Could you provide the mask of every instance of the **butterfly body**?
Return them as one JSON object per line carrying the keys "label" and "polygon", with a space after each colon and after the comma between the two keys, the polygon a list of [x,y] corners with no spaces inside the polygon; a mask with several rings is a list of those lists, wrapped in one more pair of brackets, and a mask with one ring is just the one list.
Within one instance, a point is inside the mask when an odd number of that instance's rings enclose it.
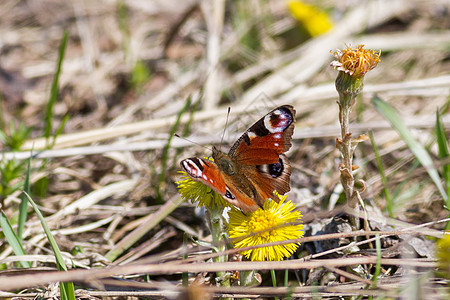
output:
{"label": "butterfly body", "polygon": [[273,196],[275,190],[280,194],[284,194],[290,190],[289,184],[290,176],[290,165],[284,153],[291,147],[291,139],[293,132],[295,120],[295,111],[292,106],[284,105],[273,110],[254,124],[238,139],[227,154],[214,147],[212,155],[214,161],[194,157],[183,160],[181,166],[191,178],[206,185],[221,195],[226,200],[246,212],[252,212],[261,207],[267,198],[279,199]]}

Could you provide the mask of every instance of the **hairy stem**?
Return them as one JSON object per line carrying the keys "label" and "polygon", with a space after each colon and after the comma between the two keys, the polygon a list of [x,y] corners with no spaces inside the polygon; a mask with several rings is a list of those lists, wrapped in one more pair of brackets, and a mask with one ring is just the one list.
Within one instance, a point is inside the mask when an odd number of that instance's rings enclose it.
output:
{"label": "hairy stem", "polygon": [[[343,95],[340,100],[339,105],[339,118],[341,129],[341,140],[337,143],[342,156],[342,163],[340,167],[341,174],[339,178],[344,189],[349,207],[355,210],[358,208],[358,203],[356,197],[354,197],[354,179],[352,171],[353,150],[352,147],[352,137],[349,128],[349,118],[353,106],[356,102],[354,98],[353,99],[348,95]],[[354,228],[358,229],[357,217],[351,217],[351,223]]]}
{"label": "hairy stem", "polygon": [[[226,246],[225,235],[226,229],[226,225],[222,216],[223,210],[216,205],[212,205],[209,209],[206,210],[207,218],[210,228],[215,249],[216,252],[219,253],[227,250]],[[231,286],[229,273],[228,275],[226,271],[216,272],[217,278],[221,286],[226,287]],[[214,262],[225,262],[229,259],[227,255],[223,255],[213,258]]]}

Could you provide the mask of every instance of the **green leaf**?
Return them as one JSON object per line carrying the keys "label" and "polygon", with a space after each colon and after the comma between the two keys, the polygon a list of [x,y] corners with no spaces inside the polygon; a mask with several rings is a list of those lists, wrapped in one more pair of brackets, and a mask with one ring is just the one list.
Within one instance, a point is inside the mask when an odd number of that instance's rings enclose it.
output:
{"label": "green leaf", "polygon": [[55,143],[57,138],[62,132],[69,118],[69,116],[70,115],[66,114],[63,119],[60,125],[56,131],[54,135],[53,142],[52,140],[51,148],[53,147]]}
{"label": "green leaf", "polygon": [[432,180],[441,194],[443,198],[447,201],[447,194],[444,189],[441,183],[438,171],[436,169],[430,156],[423,146],[414,138],[410,131],[394,108],[384,101],[375,95],[372,99],[372,102],[378,112],[384,116],[389,122],[393,128],[398,133],[421,164],[426,170]]}
{"label": "green leaf", "polygon": [[52,131],[53,108],[58,98],[59,90],[59,78],[61,73],[62,65],[65,53],[68,35],[68,34],[65,30],[63,37],[59,50],[59,55],[55,74],[53,80],[52,84],[50,97],[46,107],[45,124],[44,135],[47,140],[47,146],[51,145],[49,141]]}
{"label": "green leaf", "polygon": [[[450,210],[450,165],[446,162],[450,156],[449,153],[449,149],[448,142],[444,127],[438,110],[436,110],[436,135],[439,153],[439,156],[443,162],[442,169],[443,176],[445,180],[447,195],[447,199],[446,206],[447,210]],[[450,229],[450,220],[446,225],[445,229],[448,230]]]}
{"label": "green leaf", "polygon": [[3,198],[11,194],[15,191],[21,189],[23,186],[23,181],[21,180],[17,181],[17,179],[21,178],[25,170],[24,167],[24,163],[21,162],[14,159],[7,160],[3,159],[4,160],[0,160],[0,190],[1,188],[0,194]]}
{"label": "green leaf", "polygon": [[379,234],[377,232],[375,242],[376,246],[377,260],[376,268],[372,281],[373,279],[372,289],[376,289],[377,287],[378,278],[381,271],[381,254],[382,256],[381,249],[381,243]]}
{"label": "green leaf", "polygon": [[[23,192],[20,197],[21,201],[19,209],[19,216],[17,234],[19,240],[22,240],[23,233],[28,213],[28,202],[27,198]],[[28,160],[28,165],[25,179],[23,187],[24,192],[25,192],[30,195],[30,181],[29,181],[31,169],[30,164],[31,166],[31,153],[30,156]]]}
{"label": "green leaf", "polygon": [[14,123],[11,119],[10,125],[9,134],[8,136],[4,131],[0,131],[0,141],[7,146],[13,151],[19,151],[21,146],[28,137],[31,132],[32,128],[33,127],[26,127],[26,125],[22,122],[19,123],[18,128],[16,128]]}
{"label": "green leaf", "polygon": [[[67,271],[67,266],[66,266],[60,250],[48,226],[47,225],[43,216],[35,203],[28,194],[24,192],[24,193],[28,199],[40,221],[55,256],[58,270],[63,271]],[[75,300],[74,287],[73,282],[66,282],[60,284],[61,299],[71,300]]]}
{"label": "green leaf", "polygon": [[171,147],[171,142],[179,126],[180,122],[182,116],[190,105],[191,103],[191,97],[190,95],[185,103],[185,104],[178,113],[177,118],[171,129],[167,142],[162,151],[161,165],[161,172],[159,178],[159,183],[157,187],[157,200],[162,203],[162,193],[161,188],[163,181],[164,183],[165,176],[165,172],[169,155],[170,145]]}
{"label": "green leaf", "polygon": [[394,218],[392,201],[388,188],[387,179],[385,175],[380,155],[379,156],[378,148],[375,142],[372,131],[371,132],[370,130],[369,135],[372,145],[376,159],[379,171],[383,185],[383,188],[386,200],[388,210],[390,218]]}
{"label": "green leaf", "polygon": [[131,84],[133,88],[137,90],[141,90],[144,85],[144,84],[148,82],[151,76],[149,68],[141,61],[137,61],[131,73]]}
{"label": "green leaf", "polygon": [[[19,256],[26,255],[26,254],[20,240],[16,235],[7,217],[4,213],[5,212],[1,211],[0,216],[0,224],[4,234],[9,244],[12,248],[15,254],[15,255]],[[30,262],[26,261],[20,261],[20,264],[25,268],[31,268],[31,266]]]}
{"label": "green leaf", "polygon": [[[448,142],[444,127],[438,110],[436,110],[436,134],[439,153],[439,157],[444,161],[450,157],[449,150]],[[444,177],[446,184],[448,198],[450,198],[450,166],[447,162],[442,165],[443,178]],[[446,204],[450,209],[449,203]]]}

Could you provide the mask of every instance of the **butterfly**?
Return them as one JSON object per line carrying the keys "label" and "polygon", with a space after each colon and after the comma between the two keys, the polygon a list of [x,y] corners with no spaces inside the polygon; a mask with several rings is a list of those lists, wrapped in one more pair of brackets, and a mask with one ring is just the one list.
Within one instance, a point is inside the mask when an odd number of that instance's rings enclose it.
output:
{"label": "butterfly", "polygon": [[283,105],[271,111],[251,126],[234,144],[227,154],[214,147],[212,149],[212,155],[213,161],[196,157],[187,158],[180,162],[181,167],[192,180],[203,183],[219,194],[226,200],[240,209],[245,213],[252,212],[263,206],[266,198],[279,199],[273,192],[277,191],[281,196],[290,190],[290,180],[291,168],[287,158],[283,153],[289,150],[291,146],[291,141],[295,123],[295,109],[289,105]]}

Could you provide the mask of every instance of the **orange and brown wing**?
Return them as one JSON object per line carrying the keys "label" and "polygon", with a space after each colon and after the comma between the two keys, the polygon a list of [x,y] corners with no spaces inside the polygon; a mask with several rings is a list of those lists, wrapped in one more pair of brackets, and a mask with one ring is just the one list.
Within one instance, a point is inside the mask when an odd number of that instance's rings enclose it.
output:
{"label": "orange and brown wing", "polygon": [[218,166],[214,162],[196,157],[192,157],[184,160],[180,163],[183,170],[194,180],[203,183],[222,196],[225,200],[239,208],[245,212],[250,212],[259,208],[259,206],[255,200],[239,190],[238,186],[233,184],[234,179],[220,170]]}
{"label": "orange and brown wing", "polygon": [[257,165],[274,164],[278,162],[280,154],[286,152],[291,146],[291,140],[295,123],[295,111],[292,106],[284,105],[275,109],[259,120],[254,124],[238,139],[229,152],[229,156],[234,159],[239,163],[249,165]]}

